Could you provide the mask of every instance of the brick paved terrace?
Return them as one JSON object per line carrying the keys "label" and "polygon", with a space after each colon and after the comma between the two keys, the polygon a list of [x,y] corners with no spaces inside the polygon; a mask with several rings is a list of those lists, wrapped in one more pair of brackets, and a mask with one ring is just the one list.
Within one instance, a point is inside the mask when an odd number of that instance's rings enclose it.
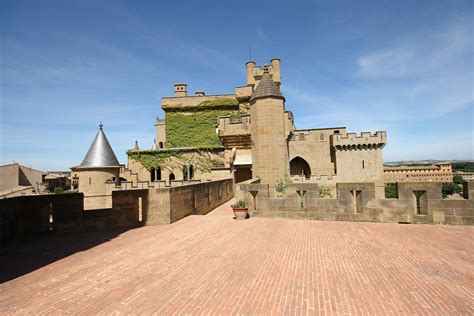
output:
{"label": "brick paved terrace", "polygon": [[232,212],[228,203],[205,216],[191,216],[170,225],[149,227],[114,233],[106,232],[47,237],[6,249],[0,257],[2,280],[8,280],[0,285],[0,314],[21,313],[123,314],[127,313],[188,314],[391,314],[474,314],[474,227],[468,227],[315,221],[251,218],[245,221],[232,220]]}

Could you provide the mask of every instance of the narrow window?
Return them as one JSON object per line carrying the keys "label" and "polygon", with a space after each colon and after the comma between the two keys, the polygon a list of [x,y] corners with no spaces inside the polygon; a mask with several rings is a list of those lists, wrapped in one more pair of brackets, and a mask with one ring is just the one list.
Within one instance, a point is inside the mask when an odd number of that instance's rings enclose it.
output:
{"label": "narrow window", "polygon": [[139,197],[138,200],[138,221],[141,222],[142,222],[143,218],[142,209],[142,197]]}
{"label": "narrow window", "polygon": [[194,169],[193,165],[190,165],[189,168],[189,179],[193,179],[194,177]]}
{"label": "narrow window", "polygon": [[182,170],[183,176],[183,180],[188,180],[188,166],[184,165],[183,164]]}
{"label": "narrow window", "polygon": [[162,180],[161,169],[159,166],[156,170],[156,180]]}
{"label": "narrow window", "polygon": [[159,142],[159,148],[162,149],[163,149],[163,142]]}
{"label": "narrow window", "polygon": [[153,167],[150,171],[150,180],[151,182],[155,181],[156,177],[155,179],[156,174],[155,171],[156,171]]}
{"label": "narrow window", "polygon": [[366,161],[362,160],[362,169],[365,169],[365,162]]}
{"label": "narrow window", "polygon": [[91,185],[91,178],[89,176],[89,185]]}

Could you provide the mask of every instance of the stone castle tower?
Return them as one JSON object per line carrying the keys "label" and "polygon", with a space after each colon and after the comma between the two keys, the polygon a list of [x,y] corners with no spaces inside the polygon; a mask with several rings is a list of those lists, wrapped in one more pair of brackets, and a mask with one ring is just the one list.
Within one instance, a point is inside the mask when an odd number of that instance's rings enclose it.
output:
{"label": "stone castle tower", "polygon": [[84,194],[84,210],[91,209],[108,208],[112,207],[111,194],[108,190],[105,184],[108,181],[116,181],[119,176],[121,166],[114,153],[111,146],[104,133],[101,123],[98,132],[85,157],[79,166],[71,168],[77,175],[79,179],[78,191]]}
{"label": "stone castle tower", "polygon": [[279,89],[270,76],[268,68],[265,68],[262,77],[250,99],[250,109],[252,144],[252,166],[253,176],[260,178],[261,183],[275,185],[278,180],[283,179],[289,175],[289,170],[288,147],[285,126],[285,100]]}

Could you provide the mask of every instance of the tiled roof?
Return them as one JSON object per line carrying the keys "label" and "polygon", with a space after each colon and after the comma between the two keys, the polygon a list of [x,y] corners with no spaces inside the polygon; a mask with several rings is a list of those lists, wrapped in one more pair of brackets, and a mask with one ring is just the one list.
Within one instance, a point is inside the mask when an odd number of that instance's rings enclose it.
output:
{"label": "tiled roof", "polygon": [[284,99],[284,98],[279,89],[272,79],[271,78],[268,72],[269,71],[265,71],[260,81],[260,82],[253,93],[250,99],[250,102],[258,98],[271,97],[275,97]]}

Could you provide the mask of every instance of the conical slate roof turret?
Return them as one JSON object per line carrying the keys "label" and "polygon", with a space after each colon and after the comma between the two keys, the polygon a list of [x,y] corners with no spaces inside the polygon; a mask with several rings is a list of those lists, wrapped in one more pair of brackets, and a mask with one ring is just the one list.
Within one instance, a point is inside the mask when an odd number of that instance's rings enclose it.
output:
{"label": "conical slate roof turret", "polygon": [[102,122],[99,126],[99,130],[83,161],[78,168],[93,168],[116,167],[120,167],[120,164],[115,155],[102,129]]}
{"label": "conical slate roof turret", "polygon": [[273,97],[280,98],[284,100],[284,98],[279,89],[275,83],[271,78],[269,74],[267,69],[265,69],[259,84],[253,93],[250,99],[250,102],[258,98]]}

